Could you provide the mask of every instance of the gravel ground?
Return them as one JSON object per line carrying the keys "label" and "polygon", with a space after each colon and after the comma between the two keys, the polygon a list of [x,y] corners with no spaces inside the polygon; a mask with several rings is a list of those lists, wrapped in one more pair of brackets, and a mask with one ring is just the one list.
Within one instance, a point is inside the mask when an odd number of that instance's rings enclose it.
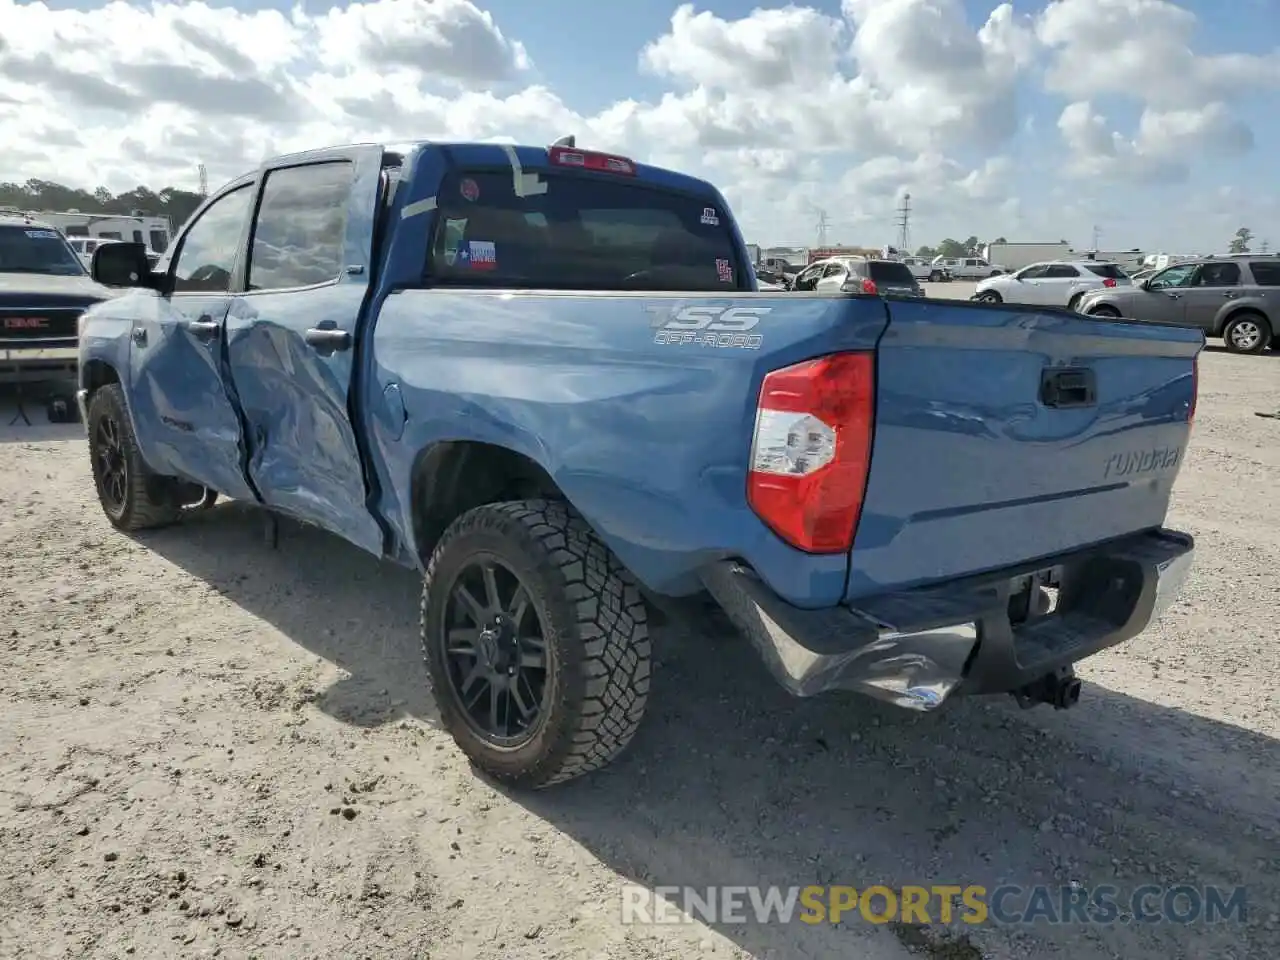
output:
{"label": "gravel ground", "polygon": [[[537,796],[510,796],[476,776],[436,723],[416,648],[417,580],[317,531],[285,526],[278,551],[266,546],[253,511],[228,503],[175,528],[132,538],[111,530],[94,502],[80,427],[0,425],[0,897],[0,954],[6,957],[517,958],[861,957],[1253,960],[1280,956],[1280,601],[1280,521],[1272,507],[1280,462],[1280,423],[1252,416],[1279,403],[1280,359],[1208,353],[1202,361],[1202,395],[1191,455],[1179,482],[1171,522],[1199,538],[1198,564],[1184,597],[1158,627],[1085,665],[1083,702],[1074,712],[1020,711],[1007,698],[963,703],[937,717],[916,718],[849,696],[793,701],[775,687],[742,641],[658,631],[655,690],[646,724],[626,756],[604,773]],[[1250,911],[1244,924],[909,928],[865,924],[622,926],[619,917],[623,884],[996,883],[1247,884]]]}

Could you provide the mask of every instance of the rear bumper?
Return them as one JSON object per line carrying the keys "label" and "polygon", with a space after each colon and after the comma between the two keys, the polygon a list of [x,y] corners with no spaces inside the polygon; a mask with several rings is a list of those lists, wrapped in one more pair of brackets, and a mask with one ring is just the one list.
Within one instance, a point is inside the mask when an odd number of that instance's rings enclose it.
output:
{"label": "rear bumper", "polygon": [[[781,600],[748,568],[731,561],[718,562],[702,572],[707,589],[759,651],[772,674],[795,696],[809,696],[831,690],[854,690],[913,710],[932,710],[955,695],[1012,692],[1052,672],[1136,636],[1167,610],[1177,597],[1192,565],[1195,543],[1189,535],[1162,529],[1019,567],[922,588],[868,598],[850,606],[805,611]],[[1051,569],[1058,596],[1056,612],[1015,624],[1010,602],[1031,575]]]}
{"label": "rear bumper", "polygon": [[76,377],[78,366],[78,348],[73,341],[69,346],[44,346],[17,348],[0,347],[0,383],[23,383],[56,380]]}

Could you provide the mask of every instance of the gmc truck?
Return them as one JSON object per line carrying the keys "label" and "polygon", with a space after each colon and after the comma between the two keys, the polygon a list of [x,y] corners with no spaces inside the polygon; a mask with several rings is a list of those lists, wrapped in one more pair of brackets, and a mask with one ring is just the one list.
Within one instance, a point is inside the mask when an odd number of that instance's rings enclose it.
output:
{"label": "gmc truck", "polygon": [[20,214],[0,214],[0,383],[25,383],[73,379],[76,375],[78,358],[76,334],[78,319],[87,307],[114,294],[91,280],[86,269],[61,233],[45,222]]}
{"label": "gmc truck", "polygon": [[1012,694],[1024,705],[1072,706],[1081,692],[1072,664],[1138,634],[1173,602],[1193,558],[1192,537],[1163,528],[1171,490],[1185,456],[1195,410],[1200,331],[1027,309],[866,293],[760,293],[740,231],[720,192],[707,181],[582,148],[425,142],[333,148],[277,158],[210,195],[153,270],[140,244],[105,244],[94,253],[93,276],[123,293],[88,310],[80,330],[80,393],[94,483],[107,520],[125,532],[169,524],[223,496],[320,527],[373,555],[422,571],[420,642],[443,722],[479,770],[520,787],[542,788],[600,768],[625,749],[641,722],[651,684],[649,624],[655,613],[720,607],[793,695],[852,689],[909,710],[934,711],[963,695]]}

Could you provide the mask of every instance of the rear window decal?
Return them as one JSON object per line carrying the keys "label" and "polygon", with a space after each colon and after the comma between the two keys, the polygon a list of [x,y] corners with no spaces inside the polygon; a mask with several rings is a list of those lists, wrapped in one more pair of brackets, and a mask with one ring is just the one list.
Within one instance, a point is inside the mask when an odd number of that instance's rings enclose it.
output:
{"label": "rear window decal", "polygon": [[26,230],[25,232],[28,237],[35,239],[51,239],[56,240],[59,236],[55,231],[41,230]]}
{"label": "rear window decal", "polygon": [[731,262],[727,259],[716,259],[716,265],[718,277],[721,282],[728,283],[733,283],[733,272]]}
{"label": "rear window decal", "polygon": [[475,179],[467,178],[460,183],[460,193],[463,198],[470,202],[474,202],[478,200],[480,196],[480,189]]}
{"label": "rear window decal", "polygon": [[464,267],[469,267],[474,270],[491,270],[496,268],[497,264],[495,243],[488,241],[469,241],[467,247],[460,252],[459,257]]}
{"label": "rear window decal", "polygon": [[703,209],[701,217],[701,224],[709,226],[719,226],[720,221],[715,208],[707,207]]}

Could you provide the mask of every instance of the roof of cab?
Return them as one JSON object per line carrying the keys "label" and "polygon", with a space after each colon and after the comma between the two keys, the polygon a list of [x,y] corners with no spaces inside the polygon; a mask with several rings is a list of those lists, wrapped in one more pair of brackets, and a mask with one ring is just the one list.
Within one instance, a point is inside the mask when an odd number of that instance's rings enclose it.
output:
{"label": "roof of cab", "polygon": [[23,226],[31,228],[59,232],[55,226],[25,214],[8,211],[0,211],[0,225],[13,226]]}
{"label": "roof of cab", "polygon": [[[473,166],[506,166],[523,170],[549,170],[549,146],[515,145],[496,143],[412,140],[381,143],[336,144],[325,147],[271,158],[265,161],[259,169],[306,162],[322,158],[325,154],[337,150],[371,146],[379,147],[385,152],[406,155],[428,149],[447,150],[457,164]],[[711,196],[718,195],[718,190],[708,181],[665,168],[647,165],[628,157],[634,164],[638,179],[648,183],[696,195]],[[605,150],[594,150],[589,146],[574,146],[579,151],[608,153],[614,156],[624,156]],[[252,178],[253,174],[246,173],[236,181]]]}

